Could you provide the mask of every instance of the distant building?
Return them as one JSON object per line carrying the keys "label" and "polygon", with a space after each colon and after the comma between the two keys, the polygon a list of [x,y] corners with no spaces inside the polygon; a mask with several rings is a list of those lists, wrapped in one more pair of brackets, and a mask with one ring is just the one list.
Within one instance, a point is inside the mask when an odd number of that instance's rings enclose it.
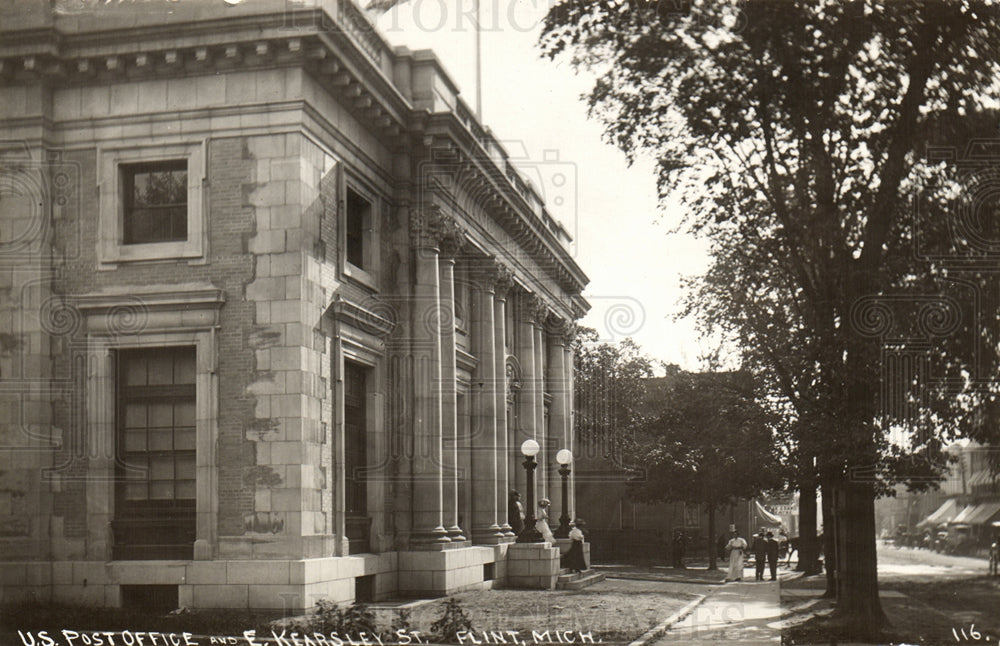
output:
{"label": "distant building", "polygon": [[[577,448],[575,463],[576,495],[579,500],[586,500],[586,507],[579,510],[587,522],[594,562],[613,563],[634,562],[638,559],[670,562],[674,535],[677,530],[683,530],[686,536],[687,557],[705,556],[710,545],[714,546],[719,538],[709,536],[708,514],[703,505],[683,502],[649,504],[632,501],[627,494],[626,483],[631,476],[630,465],[625,463],[616,443],[607,437],[580,437],[576,439]],[[741,500],[735,504],[716,511],[716,534],[725,533],[730,524],[735,524],[745,537],[753,528],[756,516],[751,500]],[[647,413],[654,413],[664,397],[670,377],[646,379]],[[621,429],[608,429],[617,434]]]}
{"label": "distant building", "polygon": [[[13,0],[0,7],[0,141],[0,569],[3,602],[27,599],[115,606],[150,603],[168,606],[302,609],[324,596],[339,601],[378,599],[397,594],[443,594],[505,581],[509,545],[508,491],[525,485],[518,446],[528,437],[540,442],[538,494],[548,496],[558,482],[555,451],[572,447],[572,355],[567,342],[588,305],[580,295],[588,279],[569,255],[570,238],[495,138],[474,117],[431,52],[389,47],[350,0],[100,3],[77,0]],[[552,494],[555,520],[564,510]]]}
{"label": "distant building", "polygon": [[876,501],[878,530],[880,536],[894,536],[899,532],[914,534],[933,533],[957,525],[965,525],[977,549],[985,552],[995,535],[1000,535],[1000,477],[991,470],[990,454],[997,449],[970,441],[953,445],[947,450],[953,458],[942,480],[936,488],[916,493],[907,491],[903,486],[897,487],[896,496]]}

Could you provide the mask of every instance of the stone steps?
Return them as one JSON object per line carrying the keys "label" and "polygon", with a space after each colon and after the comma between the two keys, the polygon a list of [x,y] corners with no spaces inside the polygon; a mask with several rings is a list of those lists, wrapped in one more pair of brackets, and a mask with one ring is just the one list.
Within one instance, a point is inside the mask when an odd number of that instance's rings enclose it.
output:
{"label": "stone steps", "polygon": [[569,569],[562,569],[557,579],[556,586],[556,590],[578,590],[589,586],[604,580],[606,574],[589,569],[579,573],[570,571]]}

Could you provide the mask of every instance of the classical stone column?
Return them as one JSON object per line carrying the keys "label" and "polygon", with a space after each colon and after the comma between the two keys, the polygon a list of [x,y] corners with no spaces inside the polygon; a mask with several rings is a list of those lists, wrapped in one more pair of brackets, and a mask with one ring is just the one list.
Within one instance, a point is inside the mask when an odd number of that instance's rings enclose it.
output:
{"label": "classical stone column", "polygon": [[571,449],[568,434],[566,393],[568,386],[565,363],[565,346],[562,319],[550,315],[546,322],[547,356],[546,376],[547,388],[552,397],[549,413],[549,421],[548,425],[551,456],[549,468],[549,489],[554,508],[558,504],[558,509],[553,511],[551,521],[569,510],[561,508],[561,477],[554,463],[555,453],[562,449]]}
{"label": "classical stone column", "polygon": [[[539,390],[537,386],[538,375],[535,362],[535,324],[534,319],[537,312],[537,296],[522,291],[518,298],[517,318],[516,353],[521,369],[521,380],[522,386],[516,400],[516,423],[511,440],[510,453],[516,464],[520,464],[521,455],[519,448],[526,439],[539,440],[537,417]],[[524,483],[524,470],[517,469],[515,473],[515,482]],[[522,500],[527,504],[524,497],[523,484],[521,486]],[[536,490],[536,495],[540,497],[540,492]]]}
{"label": "classical stone column", "polygon": [[533,385],[536,392],[534,413],[535,417],[536,440],[540,445],[541,449],[537,457],[539,465],[538,484],[538,498],[551,498],[551,491],[548,484],[554,460],[554,456],[551,451],[551,440],[546,422],[546,411],[545,396],[546,392],[545,347],[545,337],[543,331],[543,326],[547,313],[540,303],[536,309],[533,323],[535,380]]}
{"label": "classical stone column", "polygon": [[577,470],[575,465],[577,452],[575,437],[575,366],[575,356],[572,342],[575,338],[575,325],[571,323],[566,326],[563,345],[565,378],[566,389],[563,395],[565,410],[565,434],[568,443],[567,448],[574,453],[574,466],[569,477],[570,518],[576,519],[575,481]]}
{"label": "classical stone column", "polygon": [[444,520],[450,541],[464,541],[465,537],[458,523],[459,502],[458,497],[458,453],[457,370],[455,322],[454,255],[457,250],[454,238],[448,237],[441,244],[443,258],[439,258],[440,282],[440,298],[438,322],[441,341],[441,379],[439,383],[442,411],[443,462],[442,467],[444,478],[443,484]]}
{"label": "classical stone column", "polygon": [[439,232],[442,222],[441,216],[433,210],[415,210],[410,213],[411,238],[415,272],[411,310],[411,351],[413,355],[413,372],[411,379],[413,394],[413,427],[414,445],[413,468],[412,530],[410,540],[412,545],[451,543],[444,525],[442,413],[440,385],[442,378],[441,360],[440,309]]}
{"label": "classical stone column", "polygon": [[495,543],[503,540],[500,515],[500,492],[498,438],[497,391],[503,392],[503,382],[498,382],[495,319],[495,287],[497,279],[497,265],[490,259],[477,262],[471,269],[473,309],[472,316],[473,350],[478,360],[473,376],[472,393],[472,482],[473,502],[472,537],[475,543]]}
{"label": "classical stone column", "polygon": [[509,422],[507,414],[509,385],[506,370],[506,315],[507,297],[512,285],[512,274],[502,266],[497,266],[497,278],[494,288],[495,293],[493,302],[494,348],[495,363],[494,367],[493,390],[495,406],[498,470],[497,505],[500,515],[499,521],[501,530],[507,539],[512,540],[516,537],[508,519],[508,496],[513,484],[510,478],[511,450],[508,430]]}

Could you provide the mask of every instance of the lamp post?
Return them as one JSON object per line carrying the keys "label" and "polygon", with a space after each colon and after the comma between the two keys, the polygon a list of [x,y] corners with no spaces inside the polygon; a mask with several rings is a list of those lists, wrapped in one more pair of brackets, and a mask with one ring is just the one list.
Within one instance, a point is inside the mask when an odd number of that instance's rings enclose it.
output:
{"label": "lamp post", "polygon": [[523,464],[526,471],[526,501],[527,507],[524,527],[516,539],[516,543],[528,543],[543,542],[543,537],[536,527],[534,489],[534,475],[536,464],[535,457],[541,448],[534,439],[527,439],[521,445],[521,452],[525,457]]}
{"label": "lamp post", "polygon": [[555,538],[568,538],[570,530],[569,524],[571,519],[569,513],[568,477],[571,471],[570,466],[574,457],[569,449],[561,449],[556,456],[556,460],[560,467],[558,471],[562,478],[562,492],[560,524],[554,534]]}

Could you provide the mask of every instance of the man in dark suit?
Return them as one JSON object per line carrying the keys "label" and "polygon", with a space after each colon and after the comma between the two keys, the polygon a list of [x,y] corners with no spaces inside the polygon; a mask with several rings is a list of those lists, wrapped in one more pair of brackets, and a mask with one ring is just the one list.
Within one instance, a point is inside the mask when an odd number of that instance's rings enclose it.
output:
{"label": "man in dark suit", "polygon": [[763,581],[763,577],[765,565],[766,550],[767,542],[765,536],[765,531],[762,527],[753,538],[752,549],[755,557],[756,581]]}
{"label": "man in dark suit", "polygon": [[776,580],[778,555],[779,555],[779,543],[774,537],[773,532],[768,531],[766,535],[766,554],[771,576],[770,580],[772,581]]}

